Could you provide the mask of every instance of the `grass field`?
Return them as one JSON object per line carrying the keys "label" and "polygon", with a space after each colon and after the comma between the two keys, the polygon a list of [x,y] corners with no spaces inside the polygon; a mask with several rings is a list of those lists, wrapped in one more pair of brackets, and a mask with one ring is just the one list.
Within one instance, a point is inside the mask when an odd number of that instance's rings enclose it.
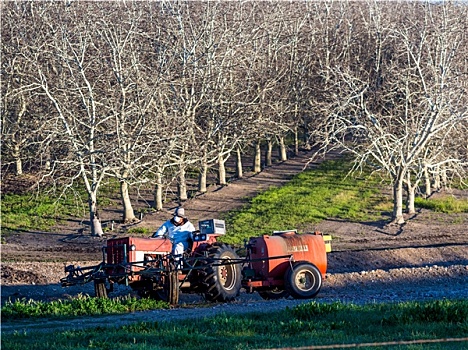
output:
{"label": "grass field", "polygon": [[447,338],[459,339],[468,336],[468,300],[453,301],[443,300],[422,303],[414,302],[391,304],[367,304],[363,305],[336,303],[327,304],[314,301],[281,311],[270,313],[252,313],[240,315],[223,314],[219,316],[173,322],[166,321],[137,323],[120,327],[100,327],[92,329],[59,331],[51,333],[19,333],[2,337],[2,349],[8,350],[73,349],[181,349],[186,350],[283,348],[288,347],[301,347],[317,345],[377,343],[390,342],[412,342],[412,345],[403,345],[362,347],[367,349],[463,349],[468,347],[467,341],[443,341]]}
{"label": "grass field", "polygon": [[97,298],[84,295],[79,295],[78,297],[70,299],[47,302],[23,299],[24,300],[8,301],[1,307],[2,320],[6,321],[29,318],[89,316],[129,313],[130,312],[160,309],[166,309],[170,307],[168,303],[147,298],[124,297],[110,298]]}

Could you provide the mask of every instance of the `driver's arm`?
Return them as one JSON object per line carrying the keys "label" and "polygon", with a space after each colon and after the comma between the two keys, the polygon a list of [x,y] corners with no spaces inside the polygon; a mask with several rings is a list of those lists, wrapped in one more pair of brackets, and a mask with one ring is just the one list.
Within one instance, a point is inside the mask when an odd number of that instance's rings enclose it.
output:
{"label": "driver's arm", "polygon": [[163,224],[152,236],[152,238],[160,237],[164,237],[167,234],[168,230],[166,224]]}

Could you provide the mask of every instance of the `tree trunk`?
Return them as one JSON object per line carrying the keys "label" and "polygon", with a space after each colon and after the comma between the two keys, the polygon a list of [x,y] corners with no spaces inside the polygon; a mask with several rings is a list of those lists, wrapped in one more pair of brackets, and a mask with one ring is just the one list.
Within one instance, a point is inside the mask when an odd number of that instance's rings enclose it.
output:
{"label": "tree trunk", "polygon": [[163,187],[162,184],[162,174],[158,172],[157,174],[156,181],[154,199],[154,208],[158,211],[163,209],[162,192]]}
{"label": "tree trunk", "polygon": [[426,199],[430,197],[432,193],[431,186],[431,182],[427,166],[426,164],[424,167],[425,191],[425,197]]}
{"label": "tree trunk", "polygon": [[443,186],[443,189],[446,190],[449,188],[449,185],[447,177],[447,169],[444,168],[440,173],[441,173],[441,179],[442,183],[441,186]]}
{"label": "tree trunk", "polygon": [[404,224],[403,209],[403,178],[404,174],[401,169],[394,180],[393,191],[394,195],[393,202],[394,202],[393,209],[393,222],[399,224]]}
{"label": "tree trunk", "polygon": [[413,186],[411,183],[411,174],[408,170],[407,181],[407,210],[408,214],[414,214],[416,213],[415,208],[415,202],[414,204],[415,198],[415,191],[418,184],[417,180]]}
{"label": "tree trunk", "polygon": [[131,202],[128,189],[128,184],[125,180],[121,180],[120,183],[120,190],[123,206],[123,222],[125,223],[135,221],[136,219],[133,208]]}
{"label": "tree trunk", "polygon": [[206,157],[207,156],[203,157],[199,171],[198,188],[199,192],[204,193],[208,192],[207,191],[207,173],[208,167]]}
{"label": "tree trunk", "polygon": [[21,157],[20,152],[20,146],[17,144],[14,145],[13,156],[15,160],[15,167],[16,165],[15,171],[17,176],[19,176],[23,174],[23,166]]}
{"label": "tree trunk", "polygon": [[103,233],[101,222],[98,214],[97,207],[96,196],[96,192],[92,192],[88,194],[89,198],[88,200],[89,206],[90,219],[91,235],[93,236],[97,236],[102,237]]}
{"label": "tree trunk", "polygon": [[267,140],[267,149],[265,153],[265,166],[271,166],[272,164],[272,155],[273,143],[271,139],[269,137]]}
{"label": "tree trunk", "polygon": [[298,156],[299,154],[299,140],[298,131],[298,127],[296,126],[294,130],[294,150],[295,156]]}
{"label": "tree trunk", "polygon": [[303,141],[305,149],[310,150],[311,148],[310,142],[311,143],[309,132],[308,129],[308,123],[305,117],[303,119]]}
{"label": "tree trunk", "polygon": [[226,185],[227,184],[226,180],[226,176],[225,161],[223,155],[220,153],[218,156],[218,184],[222,186]]}
{"label": "tree trunk", "polygon": [[236,154],[236,177],[240,179],[241,178],[243,178],[243,174],[242,159],[241,151],[240,147],[237,147]]}
{"label": "tree trunk", "polygon": [[[14,134],[14,142],[13,153],[13,157],[15,161],[15,167],[16,175],[19,176],[23,174],[23,164],[21,156],[21,139],[19,135],[19,140]],[[24,96],[21,93],[20,98],[20,105],[21,107],[18,113],[17,119],[20,124],[22,120],[22,119],[25,114],[27,110],[26,100]]]}
{"label": "tree trunk", "polygon": [[180,166],[179,173],[178,192],[178,196],[180,201],[185,201],[188,199],[187,192],[187,188],[185,172],[185,168],[184,166]]}
{"label": "tree trunk", "polygon": [[258,173],[261,172],[261,149],[260,144],[261,144],[260,140],[259,140],[255,142],[254,149],[254,154],[253,171],[254,173]]}
{"label": "tree trunk", "polygon": [[280,159],[281,161],[285,161],[287,160],[287,156],[286,147],[284,142],[284,138],[283,136],[279,136],[279,153]]}
{"label": "tree trunk", "polygon": [[415,208],[415,202],[414,204],[415,198],[415,188],[411,186],[408,189],[407,208],[408,214],[414,214],[416,213]]}
{"label": "tree trunk", "polygon": [[441,178],[440,167],[438,167],[435,169],[434,182],[434,188],[437,192],[438,191],[441,189]]}
{"label": "tree trunk", "polygon": [[51,158],[52,158],[50,153],[50,149],[48,146],[44,152],[45,160],[43,164],[44,170],[49,171],[51,168]]}

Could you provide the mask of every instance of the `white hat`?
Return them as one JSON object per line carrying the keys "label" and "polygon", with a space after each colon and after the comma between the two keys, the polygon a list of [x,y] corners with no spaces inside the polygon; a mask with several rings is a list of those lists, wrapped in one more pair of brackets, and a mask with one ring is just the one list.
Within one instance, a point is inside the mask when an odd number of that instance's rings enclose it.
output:
{"label": "white hat", "polygon": [[182,217],[185,218],[185,212],[184,208],[180,207],[179,207],[177,208],[176,208],[173,215],[176,216]]}

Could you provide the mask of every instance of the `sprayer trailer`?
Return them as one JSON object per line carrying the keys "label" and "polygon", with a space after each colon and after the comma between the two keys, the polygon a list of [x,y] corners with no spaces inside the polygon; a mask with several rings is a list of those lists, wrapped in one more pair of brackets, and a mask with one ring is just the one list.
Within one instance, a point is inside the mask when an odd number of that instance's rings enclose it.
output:
{"label": "sprayer trailer", "polygon": [[180,257],[172,256],[172,242],[166,238],[150,238],[128,237],[109,239],[103,250],[103,260],[99,265],[88,267],[77,267],[70,265],[65,268],[67,276],[61,279],[62,287],[93,282],[96,297],[107,297],[114,289],[114,284],[124,284],[130,287],[143,297],[150,297],[177,305],[180,292],[201,294],[209,301],[232,301],[238,296],[242,286],[250,293],[257,291],[264,298],[269,299],[290,296],[297,298],[310,298],[316,295],[320,289],[326,270],[326,253],[330,244],[326,237],[318,233],[298,235],[296,231],[275,232],[273,236],[252,237],[246,246],[246,256],[241,259],[233,248],[218,241],[218,237],[225,234],[225,221],[212,219],[199,222],[199,230],[194,232],[191,247]]}
{"label": "sprayer trailer", "polygon": [[272,236],[266,235],[251,238],[246,246],[247,254],[244,267],[242,271],[242,286],[249,292],[257,291],[263,299],[276,299],[290,296],[300,299],[312,298],[320,291],[327,267],[327,253],[331,251],[331,237],[317,232],[298,235],[296,230],[288,231],[275,231]]}

